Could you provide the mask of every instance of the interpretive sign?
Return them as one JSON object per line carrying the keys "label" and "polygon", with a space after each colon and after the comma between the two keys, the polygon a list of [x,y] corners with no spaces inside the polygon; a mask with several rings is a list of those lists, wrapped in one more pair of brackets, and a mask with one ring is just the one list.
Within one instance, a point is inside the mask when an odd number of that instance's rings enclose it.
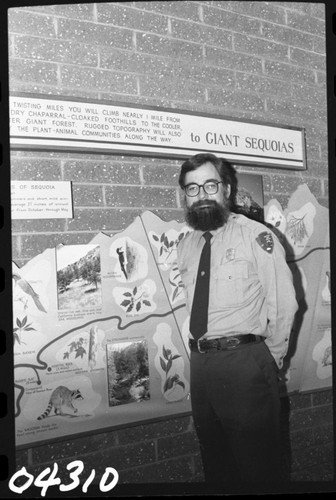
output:
{"label": "interpretive sign", "polygon": [[175,257],[177,244],[189,230],[185,225],[173,221],[166,223],[150,212],[143,212],[126,230],[111,237],[99,232],[88,245],[59,245],[55,248],[49,248],[20,268],[13,261],[13,321],[15,390],[16,444],[20,446],[89,431],[139,422],[190,412],[189,385],[189,349],[187,343],[188,328],[183,289]]}
{"label": "interpretive sign", "polygon": [[[176,263],[176,250],[179,243],[192,228],[175,221],[165,222],[151,212],[144,211],[123,231],[112,236],[100,232],[86,245],[63,245],[61,239],[56,247],[47,249],[21,267],[12,263],[15,412],[16,445],[21,447],[102,429],[122,427],[163,418],[191,413],[188,332],[189,319],[180,272]],[[287,251],[287,260],[292,272],[299,305],[282,374],[286,392],[328,388],[332,382],[332,363],[330,305],[330,269],[327,210],[318,204],[305,184],[293,193],[285,212],[276,200],[271,200],[265,210],[265,220],[274,227]],[[257,193],[257,181],[244,184]],[[249,189],[243,188],[241,199],[246,198],[245,193]],[[319,290],[312,285],[319,281]]]}
{"label": "interpretive sign", "polygon": [[284,361],[284,367],[283,371],[286,382],[286,391],[291,392],[296,390],[303,391],[309,391],[332,386],[332,349],[331,326],[331,300],[329,226],[328,209],[320,205],[306,184],[301,184],[291,196],[285,211],[277,200],[270,200],[265,208],[265,221],[275,227],[278,235],[286,250],[287,262],[292,272],[296,295],[299,308],[295,318],[292,332],[290,337],[288,353]]}
{"label": "interpretive sign", "polygon": [[35,219],[58,218],[73,218],[71,187],[71,183],[63,181],[11,181],[11,211],[12,219]]}
{"label": "interpretive sign", "polygon": [[9,98],[10,110],[10,144],[12,149],[77,150],[89,152],[175,157],[181,158],[191,156],[199,152],[209,152],[223,156],[237,164],[250,164],[301,170],[306,168],[304,129],[231,119],[215,115],[204,115],[197,113],[150,107],[141,107],[134,105],[115,104],[108,101],[87,101],[50,96],[26,94],[11,94]]}

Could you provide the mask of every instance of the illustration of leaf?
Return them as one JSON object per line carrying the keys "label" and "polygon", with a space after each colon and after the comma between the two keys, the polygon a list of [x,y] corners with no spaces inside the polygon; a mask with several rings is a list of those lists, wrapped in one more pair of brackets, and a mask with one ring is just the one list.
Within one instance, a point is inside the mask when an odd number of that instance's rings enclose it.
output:
{"label": "illustration of leaf", "polygon": [[134,287],[133,291],[133,295],[134,297],[137,293],[137,287]]}
{"label": "illustration of leaf", "polygon": [[36,329],[32,327],[27,327],[23,330],[26,331],[36,331]]}
{"label": "illustration of leaf", "polygon": [[126,292],[122,294],[126,297],[132,297],[132,294],[130,292]]}
{"label": "illustration of leaf", "polygon": [[157,235],[153,234],[152,237],[154,241],[159,241],[159,239]]}
{"label": "illustration of leaf", "polygon": [[179,354],[175,355],[170,359],[174,360],[180,357],[181,357],[181,355],[177,355]]}
{"label": "illustration of leaf", "polygon": [[21,344],[20,339],[18,335],[19,334],[14,333],[14,345],[16,340],[18,343],[19,344]]}
{"label": "illustration of leaf", "polygon": [[75,358],[76,358],[80,357],[83,358],[84,354],[86,354],[86,350],[82,347],[79,347],[76,352],[76,354]]}
{"label": "illustration of leaf", "polygon": [[164,240],[164,244],[168,249],[169,245],[169,241],[167,237],[168,236],[165,236]]}
{"label": "illustration of leaf", "polygon": [[18,330],[20,329],[16,327],[13,329],[13,333],[14,333]]}
{"label": "illustration of leaf", "polygon": [[181,232],[178,237],[178,241],[181,241],[183,238],[184,237],[184,233],[182,232]]}
{"label": "illustration of leaf", "polygon": [[66,351],[63,355],[63,359],[69,359],[69,353],[67,352]]}
{"label": "illustration of leaf", "polygon": [[172,247],[174,245],[174,241],[173,240],[169,243],[169,247]]}
{"label": "illustration of leaf", "polygon": [[21,328],[22,324],[21,326],[21,320],[20,322],[19,318],[17,318],[16,323],[19,328]]}
{"label": "illustration of leaf", "polygon": [[160,362],[161,368],[164,369],[162,370],[166,372],[166,364],[164,360],[160,357]]}
{"label": "illustration of leaf", "polygon": [[75,342],[73,342],[69,344],[70,348],[70,352],[71,352],[76,349],[77,345],[77,343]]}
{"label": "illustration of leaf", "polygon": [[180,380],[175,383],[178,385],[180,385],[184,390],[185,388],[185,384],[181,381]]}
{"label": "illustration of leaf", "polygon": [[27,316],[25,316],[22,321],[21,326],[23,327],[27,322]]}
{"label": "illustration of leaf", "polygon": [[173,387],[174,383],[172,379],[169,376],[165,382],[164,387],[164,392],[165,392]]}
{"label": "illustration of leaf", "polygon": [[160,238],[160,242],[163,243],[164,242],[165,234],[166,233],[162,233]]}
{"label": "illustration of leaf", "polygon": [[178,287],[175,287],[175,289],[173,293],[172,300],[173,301],[174,301],[178,292]]}
{"label": "illustration of leaf", "polygon": [[131,301],[126,299],[120,304],[120,305],[124,307],[129,306],[127,305],[131,304]]}
{"label": "illustration of leaf", "polygon": [[133,308],[133,304],[132,302],[128,308],[127,308],[126,312],[130,312]]}
{"label": "illustration of leaf", "polygon": [[169,355],[164,345],[163,346],[162,350],[164,358],[167,360],[169,359]]}
{"label": "illustration of leaf", "polygon": [[159,256],[162,256],[163,251],[163,247],[161,245],[160,249]]}
{"label": "illustration of leaf", "polygon": [[144,301],[143,299],[143,304],[150,307],[151,306],[151,302],[145,299]]}
{"label": "illustration of leaf", "polygon": [[136,311],[139,311],[141,307],[141,302],[139,302],[141,301],[137,302],[136,307]]}
{"label": "illustration of leaf", "polygon": [[172,358],[170,358],[167,363],[167,367],[166,372],[168,373],[172,366]]}

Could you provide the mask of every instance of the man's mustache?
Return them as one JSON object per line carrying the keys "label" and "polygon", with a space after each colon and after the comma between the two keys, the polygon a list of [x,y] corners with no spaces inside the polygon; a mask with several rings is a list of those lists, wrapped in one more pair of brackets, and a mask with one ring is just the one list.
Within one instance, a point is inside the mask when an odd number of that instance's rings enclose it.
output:
{"label": "man's mustache", "polygon": [[191,208],[194,210],[197,210],[198,208],[209,207],[215,207],[218,205],[217,201],[213,200],[199,200],[193,204]]}

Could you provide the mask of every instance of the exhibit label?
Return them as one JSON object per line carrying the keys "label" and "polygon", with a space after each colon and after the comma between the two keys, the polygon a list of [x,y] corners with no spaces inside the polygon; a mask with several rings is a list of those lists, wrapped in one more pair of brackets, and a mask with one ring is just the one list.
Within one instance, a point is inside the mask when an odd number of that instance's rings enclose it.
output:
{"label": "exhibit label", "polygon": [[248,164],[299,170],[306,169],[305,161],[304,130],[299,128],[281,126],[223,118],[218,116],[156,108],[131,106],[99,101],[86,102],[47,96],[34,97],[30,94],[10,95],[10,144],[13,149],[46,150],[78,150],[91,153],[124,154],[186,158],[200,152],[209,152],[222,156],[238,164]]}
{"label": "exhibit label", "polygon": [[71,186],[71,182],[59,181],[54,182],[44,181],[11,181],[11,207],[12,219],[35,219],[58,218],[73,218]]}

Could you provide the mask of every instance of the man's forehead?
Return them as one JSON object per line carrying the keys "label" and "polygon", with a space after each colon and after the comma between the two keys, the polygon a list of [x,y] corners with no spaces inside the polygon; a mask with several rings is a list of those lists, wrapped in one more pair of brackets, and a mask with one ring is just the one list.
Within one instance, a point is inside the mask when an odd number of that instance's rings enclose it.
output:
{"label": "man's forehead", "polygon": [[208,162],[202,165],[196,169],[191,171],[187,172],[185,178],[185,184],[192,182],[196,182],[197,183],[201,182],[203,183],[208,180],[221,180],[219,174],[217,170],[212,163]]}

